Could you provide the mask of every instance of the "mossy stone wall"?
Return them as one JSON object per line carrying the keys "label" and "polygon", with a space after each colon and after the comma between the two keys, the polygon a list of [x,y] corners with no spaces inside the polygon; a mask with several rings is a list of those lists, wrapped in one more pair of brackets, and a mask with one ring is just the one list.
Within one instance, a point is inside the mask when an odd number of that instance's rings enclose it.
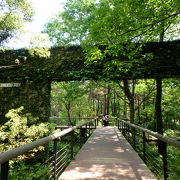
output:
{"label": "mossy stone wall", "polygon": [[[121,51],[119,57],[108,57],[96,63],[88,64],[85,63],[86,59],[85,58],[83,49],[77,46],[69,47],[58,47],[50,49],[50,57],[41,57],[37,55],[31,55],[27,49],[13,50],[0,50],[0,82],[20,82],[22,87],[14,88],[0,88],[0,123],[2,124],[6,121],[5,116],[9,109],[16,108],[24,106],[26,112],[30,112],[35,117],[39,117],[41,121],[48,121],[50,113],[50,85],[52,81],[86,80],[88,79],[101,80],[139,79],[146,78],[165,78],[180,77],[180,40],[169,42],[153,42],[145,43],[139,55],[140,59],[137,64],[135,60],[133,63],[127,57],[123,57]],[[113,64],[114,59],[117,59],[122,64],[121,68]],[[153,58],[146,58],[147,54],[151,54]],[[15,64],[16,58],[20,61],[19,65]],[[111,65],[109,69],[107,64]]]}
{"label": "mossy stone wall", "polygon": [[0,88],[0,124],[4,124],[7,120],[4,115],[11,109],[20,108],[18,107],[24,106],[24,113],[30,113],[35,117],[39,117],[39,121],[42,122],[47,122],[49,118],[50,114],[50,97],[51,85],[49,81],[44,81],[34,82],[30,81],[32,82],[21,82],[21,86],[20,87],[4,88]]}

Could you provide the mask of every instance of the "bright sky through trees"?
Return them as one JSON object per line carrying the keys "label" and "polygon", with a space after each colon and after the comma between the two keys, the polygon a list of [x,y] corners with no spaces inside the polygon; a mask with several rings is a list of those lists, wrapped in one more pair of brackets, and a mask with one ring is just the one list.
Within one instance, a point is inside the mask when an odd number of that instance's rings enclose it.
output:
{"label": "bright sky through trees", "polygon": [[[48,22],[56,13],[62,10],[63,10],[63,4],[67,1],[65,0],[30,0],[28,1],[32,2],[35,13],[34,17],[32,22],[28,23],[25,24],[24,31],[21,33],[25,33],[24,35],[20,35],[18,34],[16,38],[11,39],[7,45],[5,45],[11,48],[20,48],[27,47],[31,46],[29,45],[31,40],[34,36],[38,36],[41,32],[43,29],[44,24]],[[47,40],[46,44],[49,45],[50,45]],[[46,40],[47,36],[46,36],[42,38],[45,38]]]}
{"label": "bright sky through trees", "polygon": [[59,11],[63,9],[63,3],[67,0],[31,0],[29,1],[33,3],[33,7],[36,13],[33,19],[34,19],[32,23],[28,23],[26,26],[28,29],[34,32],[40,32],[42,29],[44,24],[47,23],[48,20]]}

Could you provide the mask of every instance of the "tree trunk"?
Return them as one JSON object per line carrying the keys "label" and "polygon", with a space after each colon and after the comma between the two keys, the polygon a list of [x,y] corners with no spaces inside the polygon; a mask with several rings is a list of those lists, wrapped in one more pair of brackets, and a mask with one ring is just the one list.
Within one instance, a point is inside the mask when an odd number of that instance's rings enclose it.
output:
{"label": "tree trunk", "polygon": [[137,106],[138,104],[137,112],[138,120],[138,124],[141,124],[140,111],[140,96],[138,96],[137,99]]}
{"label": "tree trunk", "polygon": [[156,129],[159,134],[163,134],[163,129],[162,114],[161,104],[162,94],[162,79],[158,78],[157,80],[156,78],[156,89],[157,87],[156,95],[155,110],[156,127]]}
{"label": "tree trunk", "polygon": [[68,125],[72,125],[71,116],[70,109],[71,111],[71,103],[69,102],[66,104],[65,105],[67,111],[68,119]]}
{"label": "tree trunk", "polygon": [[110,85],[108,85],[107,90],[107,101],[106,110],[106,114],[109,115],[110,103],[110,92],[111,90]]}
{"label": "tree trunk", "polygon": [[[162,112],[162,108],[161,104],[162,100],[162,80],[161,78],[157,78],[156,81],[156,89],[157,87],[156,96],[155,112],[156,126],[157,131],[159,134],[163,134],[163,129]],[[165,30],[165,26],[164,22],[161,22],[162,30],[160,34],[160,40],[158,41],[163,42],[164,38]],[[162,141],[158,141],[158,149],[159,153],[163,154],[164,152],[164,148],[165,146],[163,142]]]}
{"label": "tree trunk", "polygon": [[107,96],[108,95],[104,94],[104,101],[103,112],[104,116],[106,114],[107,104]]}
{"label": "tree trunk", "polygon": [[135,114],[134,103],[134,98],[132,101],[131,100],[129,104],[130,108],[130,122],[133,123],[134,123]]}
{"label": "tree trunk", "polygon": [[108,115],[109,115],[110,101],[110,86],[108,85],[104,95],[104,107],[103,114]]}
{"label": "tree trunk", "polygon": [[[162,80],[163,79],[160,78],[156,79],[156,85],[157,89],[156,96],[155,111],[156,128],[156,129],[159,134],[163,134],[163,128],[162,113],[161,107],[162,91]],[[163,142],[158,140],[158,152],[163,155],[164,151],[164,144]]]}
{"label": "tree trunk", "polygon": [[97,99],[97,104],[96,111],[96,115],[97,117],[100,113],[100,99],[98,94]]}
{"label": "tree trunk", "polygon": [[114,93],[113,104],[113,116],[117,116],[117,112],[116,101],[116,96],[115,91],[114,89]]}
{"label": "tree trunk", "polygon": [[133,80],[133,84],[132,91],[131,93],[130,88],[128,80],[123,80],[124,88],[124,92],[129,101],[130,115],[130,122],[133,123],[134,123],[134,116],[135,112],[134,105],[134,98],[135,84]]}
{"label": "tree trunk", "polygon": [[124,96],[124,105],[123,114],[126,119],[127,117],[127,109],[126,96]]}

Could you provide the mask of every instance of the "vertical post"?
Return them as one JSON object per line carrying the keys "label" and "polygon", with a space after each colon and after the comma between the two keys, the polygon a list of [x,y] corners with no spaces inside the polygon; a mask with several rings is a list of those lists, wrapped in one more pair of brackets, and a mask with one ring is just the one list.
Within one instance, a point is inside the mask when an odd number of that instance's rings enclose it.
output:
{"label": "vertical post", "polygon": [[146,162],[146,139],[145,132],[143,132],[143,157],[145,164]]}
{"label": "vertical post", "polygon": [[120,130],[119,121],[119,119],[116,119],[117,125],[118,126],[118,130]]}
{"label": "vertical post", "polygon": [[86,130],[86,141],[87,139],[87,132],[88,134],[87,126],[87,122],[85,126]]}
{"label": "vertical post", "polygon": [[125,124],[126,128],[126,133],[128,137],[129,128],[128,130],[128,124]]}
{"label": "vertical post", "polygon": [[57,162],[56,163],[57,159],[57,139],[54,140],[54,144],[53,157],[53,167],[54,165],[53,172],[53,180],[56,180],[56,174],[57,166],[56,168]]}
{"label": "vertical post", "polygon": [[8,180],[9,166],[9,161],[6,162],[2,164],[1,163],[1,168],[0,179],[3,180]]}
{"label": "vertical post", "polygon": [[134,127],[132,130],[133,142],[134,150],[136,150],[136,129]]}
{"label": "vertical post", "polygon": [[127,129],[125,122],[124,123],[124,133],[126,137]]}
{"label": "vertical post", "polygon": [[79,132],[80,130],[79,134],[80,138],[79,136],[79,146],[81,149],[82,145],[82,134],[83,134],[82,130],[83,132],[82,127],[80,127]]}
{"label": "vertical post", "polygon": [[95,130],[96,129],[97,123],[97,118],[95,118],[94,122],[95,126]]}
{"label": "vertical post", "polygon": [[[163,127],[162,112],[161,101],[162,103],[162,80],[161,78],[157,78],[156,81],[156,96],[155,111],[156,127],[157,133],[164,135],[163,134]],[[163,144],[159,139],[158,141],[158,151],[161,155],[163,152]]]}
{"label": "vertical post", "polygon": [[71,146],[70,144],[71,148],[71,159],[75,158],[74,157],[74,146],[73,148],[74,144],[74,140],[73,142],[74,135],[74,131],[72,131],[71,134]]}
{"label": "vertical post", "polygon": [[123,127],[123,123],[119,118],[118,122],[119,128],[122,133]]}
{"label": "vertical post", "polygon": [[127,133],[128,137],[128,141],[130,137],[130,128],[131,128],[127,123],[127,131],[128,135]]}
{"label": "vertical post", "polygon": [[127,128],[125,122],[124,123],[124,134],[126,138]]}
{"label": "vertical post", "polygon": [[124,134],[124,130],[125,126],[124,127],[124,122],[122,122],[122,134]]}
{"label": "vertical post", "polygon": [[89,126],[89,138],[91,134],[90,123],[90,121],[88,124]]}
{"label": "vertical post", "polygon": [[129,126],[130,125],[126,124],[127,128],[127,132],[128,142],[129,140]]}
{"label": "vertical post", "polygon": [[168,180],[168,170],[167,157],[167,144],[164,142],[162,142],[163,146],[163,150],[162,154],[163,158],[162,156],[163,160],[163,168],[164,176],[164,180]]}

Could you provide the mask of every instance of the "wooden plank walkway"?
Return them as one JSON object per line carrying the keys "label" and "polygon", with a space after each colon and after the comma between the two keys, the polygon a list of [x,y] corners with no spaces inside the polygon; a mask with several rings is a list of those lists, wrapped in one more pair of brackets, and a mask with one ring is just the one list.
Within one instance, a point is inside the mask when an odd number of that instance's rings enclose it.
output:
{"label": "wooden plank walkway", "polygon": [[118,130],[116,127],[98,127],[82,148],[75,158],[66,169],[62,174],[58,180],[154,180],[156,179],[152,173],[143,162],[138,155]]}

